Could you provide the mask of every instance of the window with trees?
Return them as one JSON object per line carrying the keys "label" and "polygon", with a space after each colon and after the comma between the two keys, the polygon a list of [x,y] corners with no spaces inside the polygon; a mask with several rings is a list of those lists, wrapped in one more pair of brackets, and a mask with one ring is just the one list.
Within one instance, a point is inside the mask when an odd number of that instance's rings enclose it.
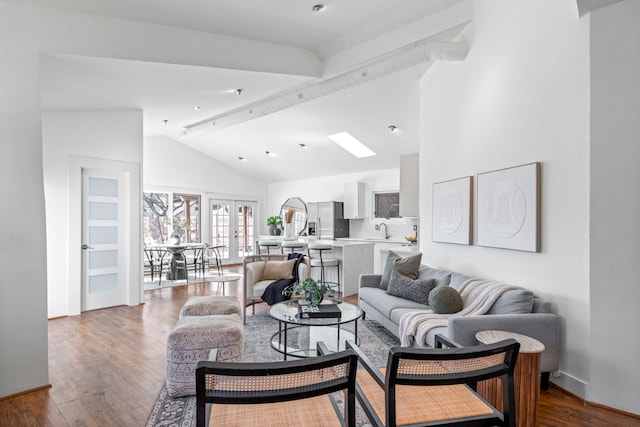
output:
{"label": "window with trees", "polygon": [[201,239],[200,201],[201,197],[195,194],[144,192],[143,200],[144,243],[148,246],[168,243],[169,234],[176,228],[182,232],[184,243],[199,243]]}

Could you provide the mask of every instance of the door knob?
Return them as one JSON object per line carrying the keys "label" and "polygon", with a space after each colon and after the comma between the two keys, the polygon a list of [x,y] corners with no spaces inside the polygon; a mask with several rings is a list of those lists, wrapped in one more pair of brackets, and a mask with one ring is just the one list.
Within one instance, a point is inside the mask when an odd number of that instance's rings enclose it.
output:
{"label": "door knob", "polygon": [[93,249],[93,248],[86,244],[83,244],[81,247],[82,250]]}

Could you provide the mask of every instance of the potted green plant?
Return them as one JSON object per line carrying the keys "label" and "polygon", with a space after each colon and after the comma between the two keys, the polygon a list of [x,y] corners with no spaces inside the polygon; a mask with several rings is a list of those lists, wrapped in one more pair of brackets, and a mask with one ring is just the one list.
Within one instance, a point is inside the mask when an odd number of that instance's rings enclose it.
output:
{"label": "potted green plant", "polygon": [[272,235],[280,235],[281,231],[282,219],[278,216],[271,216],[267,218],[267,222],[266,223],[269,228],[269,234]]}
{"label": "potted green plant", "polygon": [[308,301],[310,306],[317,307],[322,302],[324,295],[330,288],[325,283],[319,282],[310,277],[306,277],[303,281],[298,283],[292,287],[285,289],[285,295],[290,296],[303,296]]}

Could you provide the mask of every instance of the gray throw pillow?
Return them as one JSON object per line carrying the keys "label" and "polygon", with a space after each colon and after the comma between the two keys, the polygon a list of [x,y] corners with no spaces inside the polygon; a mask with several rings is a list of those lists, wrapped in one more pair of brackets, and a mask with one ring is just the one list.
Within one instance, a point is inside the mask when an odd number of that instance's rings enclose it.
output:
{"label": "gray throw pillow", "polygon": [[401,274],[394,269],[392,270],[387,290],[387,294],[399,297],[423,304],[428,306],[429,295],[430,291],[436,286],[436,282],[434,279],[422,280],[414,280]]}
{"label": "gray throw pillow", "polygon": [[459,292],[455,289],[449,286],[438,286],[429,293],[429,305],[435,314],[452,314],[461,311],[463,307],[463,301]]}
{"label": "gray throw pillow", "polygon": [[412,279],[416,279],[418,276],[422,254],[420,253],[403,258],[394,252],[389,250],[384,270],[383,271],[379,287],[385,290],[387,289],[391,273],[394,269],[399,272],[399,273]]}
{"label": "gray throw pillow", "polygon": [[533,295],[532,291],[521,289],[512,289],[514,290],[509,290],[502,294],[495,302],[486,314],[518,314],[531,313],[533,308]]}

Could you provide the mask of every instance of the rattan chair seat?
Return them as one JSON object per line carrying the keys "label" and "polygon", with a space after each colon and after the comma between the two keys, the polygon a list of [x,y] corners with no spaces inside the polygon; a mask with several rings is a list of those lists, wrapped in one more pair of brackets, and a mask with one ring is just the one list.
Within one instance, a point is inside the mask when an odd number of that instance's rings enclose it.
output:
{"label": "rattan chair seat", "polygon": [[[434,386],[430,387],[416,386],[397,386],[396,406],[397,410],[397,425],[418,424],[468,417],[489,415],[495,413],[494,409],[464,385],[450,385],[448,386]],[[357,382],[372,405],[380,419],[385,420],[385,395],[383,390],[366,370],[359,370],[357,374]]]}
{"label": "rattan chair seat", "polygon": [[282,402],[265,404],[245,405],[223,405],[213,404],[211,409],[214,415],[211,419],[209,426],[239,427],[296,426],[335,427],[340,425],[340,421],[327,395],[289,402]]}

